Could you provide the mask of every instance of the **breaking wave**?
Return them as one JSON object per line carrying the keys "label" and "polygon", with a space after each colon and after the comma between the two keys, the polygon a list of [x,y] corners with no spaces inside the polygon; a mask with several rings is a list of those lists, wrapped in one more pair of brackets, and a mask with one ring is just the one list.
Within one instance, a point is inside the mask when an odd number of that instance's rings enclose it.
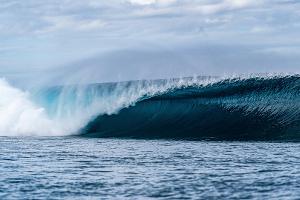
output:
{"label": "breaking wave", "polygon": [[190,139],[239,140],[287,140],[300,141],[300,75],[291,76],[221,79],[213,77],[203,77],[163,80],[145,81],[135,81],[86,85],[52,87],[34,91],[26,92],[12,87],[4,80],[0,80],[0,135],[77,135],[91,137],[157,138]]}

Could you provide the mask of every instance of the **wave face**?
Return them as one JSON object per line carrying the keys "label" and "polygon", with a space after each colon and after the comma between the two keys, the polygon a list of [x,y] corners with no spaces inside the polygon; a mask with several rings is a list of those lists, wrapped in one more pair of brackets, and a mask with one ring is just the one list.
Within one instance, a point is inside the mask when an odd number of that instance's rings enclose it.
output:
{"label": "wave face", "polygon": [[[300,141],[300,75],[280,77],[259,77],[251,78],[223,79],[204,77],[165,80],[145,81],[134,81],[118,83],[110,83],[81,86],[70,86],[47,88],[27,93],[11,87],[4,81],[0,82],[0,90],[6,89],[6,102],[0,97],[0,108],[9,105],[11,109],[0,109],[0,133],[5,135],[12,132],[16,135],[68,135],[73,134],[90,137],[158,138],[187,139],[242,140],[287,140]],[[20,103],[12,104],[12,99]]]}

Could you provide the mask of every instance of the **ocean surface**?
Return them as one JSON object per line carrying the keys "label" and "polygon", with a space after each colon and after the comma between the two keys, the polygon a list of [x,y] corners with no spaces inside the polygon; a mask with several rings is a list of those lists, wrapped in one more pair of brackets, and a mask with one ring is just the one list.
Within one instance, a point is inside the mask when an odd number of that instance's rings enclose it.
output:
{"label": "ocean surface", "polygon": [[0,80],[0,199],[97,199],[101,198],[118,199],[149,199],[153,198],[174,199],[300,199],[300,74],[286,76],[267,76],[227,78],[209,77],[195,77],[176,79],[146,80],[109,83],[43,86],[32,88],[24,88],[13,85],[4,79]]}
{"label": "ocean surface", "polygon": [[74,137],[0,137],[0,199],[151,199],[155,198],[164,199],[300,199],[300,144],[288,142],[224,142],[202,141],[159,140],[110,139]]}

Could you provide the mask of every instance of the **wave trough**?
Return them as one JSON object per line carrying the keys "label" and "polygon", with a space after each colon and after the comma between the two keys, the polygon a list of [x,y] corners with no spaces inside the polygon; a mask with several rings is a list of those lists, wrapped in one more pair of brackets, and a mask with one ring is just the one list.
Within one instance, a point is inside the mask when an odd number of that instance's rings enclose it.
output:
{"label": "wave trough", "polygon": [[241,140],[300,140],[300,75],[281,77],[263,77],[228,79],[221,79],[209,77],[204,77],[164,80],[144,81],[136,81],[74,86],[54,87],[28,92],[24,92],[12,87],[5,80],[0,80],[0,89],[2,96],[0,100],[0,135],[68,135],[73,134],[91,137],[159,138],[190,139]]}

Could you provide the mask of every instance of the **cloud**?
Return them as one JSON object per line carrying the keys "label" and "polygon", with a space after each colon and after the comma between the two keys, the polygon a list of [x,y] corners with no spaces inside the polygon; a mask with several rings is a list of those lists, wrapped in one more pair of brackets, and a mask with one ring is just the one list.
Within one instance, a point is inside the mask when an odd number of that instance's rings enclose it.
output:
{"label": "cloud", "polygon": [[[176,51],[186,45],[198,44],[203,55],[204,49],[212,50],[216,44],[221,45],[230,44],[234,47],[228,48],[237,56],[250,55],[253,60],[252,64],[259,66],[265,62],[269,66],[276,65],[259,55],[266,55],[266,52],[280,58],[289,54],[298,55],[300,41],[299,37],[300,31],[299,15],[300,1],[292,0],[146,0],[44,0],[1,0],[0,9],[0,67],[2,72],[54,68],[72,63],[78,60],[83,60],[94,55],[100,55],[110,52],[113,58],[114,53],[124,49],[131,49],[132,55],[134,52],[145,51],[150,46],[160,53],[152,54],[158,57],[166,53],[161,50],[170,49]],[[213,64],[218,65],[211,60],[219,58],[224,51],[219,51],[209,56],[194,56],[189,63],[208,63],[207,68],[213,68]],[[227,55],[222,60],[226,66],[230,63],[237,65],[245,66],[241,59],[233,63],[234,56]],[[296,56],[289,60],[289,66],[298,65],[300,61]],[[249,52],[242,55],[239,46],[246,46]],[[292,50],[284,47],[292,45],[297,46]],[[257,49],[256,53],[252,54],[252,45]],[[182,67],[182,72],[188,67]],[[202,57],[202,61],[196,58]],[[105,63],[98,67],[104,67]],[[115,71],[119,67],[114,67]],[[180,70],[179,66],[176,70]]]}
{"label": "cloud", "polygon": [[46,33],[59,31],[63,30],[70,31],[89,31],[97,29],[104,27],[106,23],[102,20],[98,19],[93,19],[87,20],[89,19],[84,19],[78,20],[70,16],[48,16],[43,18],[47,24],[48,22],[48,26],[44,27],[44,28],[37,31],[39,33]]}
{"label": "cloud", "polygon": [[126,23],[133,22],[141,17],[150,16],[170,16],[175,15],[188,16],[192,14],[196,15],[201,14],[216,14],[222,12],[248,8],[259,4],[262,0],[253,1],[247,0],[237,0],[207,1],[185,0],[181,1],[175,0],[122,0],[104,1],[88,0],[84,1],[76,0],[46,0],[42,2],[35,0],[22,1],[20,0],[2,0],[0,7],[0,18],[1,24],[0,31],[0,35],[6,33],[13,34],[42,33],[46,30],[59,31],[63,30],[65,25],[66,28],[74,27],[74,31],[82,31],[100,28],[106,23],[119,23],[127,19]]}
{"label": "cloud", "polygon": [[154,5],[152,4],[161,5],[165,5],[165,6],[176,2],[178,0],[128,0],[130,3],[138,5]]}

